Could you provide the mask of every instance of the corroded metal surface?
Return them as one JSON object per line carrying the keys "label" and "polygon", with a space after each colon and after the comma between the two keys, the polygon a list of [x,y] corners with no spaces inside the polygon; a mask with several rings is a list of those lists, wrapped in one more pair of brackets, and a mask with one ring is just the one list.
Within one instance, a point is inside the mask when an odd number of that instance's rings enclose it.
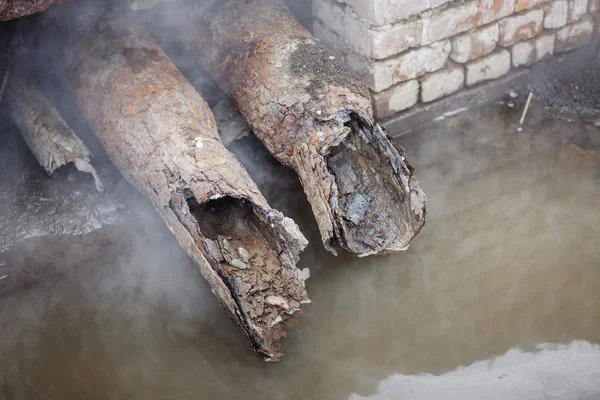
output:
{"label": "corroded metal surface", "polygon": [[0,21],[4,21],[21,17],[44,11],[53,4],[58,3],[63,3],[70,0],[0,0]]}
{"label": "corroded metal surface", "polygon": [[[58,168],[71,163],[80,171],[84,173],[89,173],[93,176],[98,191],[103,192],[103,185],[92,163],[92,155],[85,145],[68,125],[62,116],[42,91],[15,72],[10,76],[6,102],[10,110],[10,114],[26,142],[38,161],[46,170],[49,175],[53,174]],[[14,72],[18,70],[19,66],[15,66]]]}
{"label": "corroded metal surface", "polygon": [[127,179],[150,200],[180,244],[197,264],[220,302],[246,334],[257,352],[266,360],[277,361],[280,357],[281,339],[284,335],[282,319],[300,309],[300,303],[308,301],[304,283],[308,276],[308,270],[301,271],[296,268],[300,253],[308,243],[294,222],[270,207],[242,166],[220,141],[214,117],[202,96],[195,90],[143,27],[131,23],[122,17],[124,10],[115,8],[105,12],[100,5],[99,9],[72,9],[76,23],[66,34],[69,38],[65,46],[66,80],[83,113],[111,159]]}
{"label": "corroded metal surface", "polygon": [[324,48],[294,18],[280,0],[236,1],[217,1],[208,6],[199,4],[181,24],[180,35],[204,66],[233,98],[236,106],[258,137],[279,161],[296,171],[301,180],[319,226],[324,245],[332,251],[336,245],[362,256],[405,249],[424,224],[426,199],[401,148],[394,147],[384,130],[374,122],[368,90],[346,66]]}

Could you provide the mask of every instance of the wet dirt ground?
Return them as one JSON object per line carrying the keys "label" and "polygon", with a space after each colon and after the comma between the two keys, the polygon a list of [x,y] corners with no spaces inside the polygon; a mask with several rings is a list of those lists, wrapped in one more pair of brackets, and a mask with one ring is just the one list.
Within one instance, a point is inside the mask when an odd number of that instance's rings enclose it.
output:
{"label": "wet dirt ground", "polygon": [[[399,139],[417,170],[416,175],[429,198],[427,224],[408,251],[397,255],[359,259],[346,254],[335,257],[323,251],[315,224],[297,178],[267,155],[262,146],[249,136],[230,144],[272,205],[295,219],[311,242],[298,266],[311,268],[312,276],[306,284],[313,304],[306,307],[298,324],[290,323],[284,349],[286,356],[280,364],[263,363],[219,306],[201,276],[144,199],[138,197],[123,239],[126,249],[100,265],[89,264],[0,299],[0,399],[303,399],[391,398],[416,392],[420,374],[432,374],[429,387],[439,387],[437,377],[467,366],[486,364],[512,349],[511,355],[534,351],[539,344],[567,345],[576,339],[591,344],[567,348],[578,356],[563,358],[558,372],[545,362],[533,362],[534,379],[566,371],[552,388],[560,399],[568,388],[584,386],[578,397],[600,398],[600,390],[587,375],[597,373],[600,336],[600,131],[592,122],[559,120],[534,101],[522,131],[517,131],[523,96],[437,120]],[[488,393],[483,378],[474,383],[478,394],[501,393],[492,387]],[[540,384],[529,398],[543,398],[545,385]],[[509,365],[501,374],[522,371]]]}

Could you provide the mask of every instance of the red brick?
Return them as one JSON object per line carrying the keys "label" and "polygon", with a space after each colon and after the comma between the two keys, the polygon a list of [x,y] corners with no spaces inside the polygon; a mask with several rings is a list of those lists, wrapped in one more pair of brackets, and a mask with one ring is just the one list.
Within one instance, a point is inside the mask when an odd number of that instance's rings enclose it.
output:
{"label": "red brick", "polygon": [[541,33],[544,16],[544,10],[534,10],[524,14],[512,16],[500,21],[500,36],[498,44],[501,46],[509,46],[520,41],[531,39]]}

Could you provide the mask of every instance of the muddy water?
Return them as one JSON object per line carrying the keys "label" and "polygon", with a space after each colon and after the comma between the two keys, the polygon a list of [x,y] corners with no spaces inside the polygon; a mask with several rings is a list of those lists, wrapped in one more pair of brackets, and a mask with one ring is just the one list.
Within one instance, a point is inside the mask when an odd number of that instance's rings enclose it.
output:
{"label": "muddy water", "polygon": [[[300,263],[313,271],[307,286],[314,305],[306,307],[299,325],[290,326],[284,348],[287,354],[281,364],[264,364],[251,350],[245,339],[219,308],[206,283],[148,206],[141,199],[128,224],[132,230],[123,238],[130,250],[114,256],[110,265],[87,265],[0,300],[0,399],[343,399],[376,394],[380,382],[397,375],[439,374],[496,357],[516,348],[531,352],[540,343],[568,344],[575,339],[600,344],[600,161],[597,151],[600,132],[593,124],[563,122],[534,109],[523,132],[516,133],[517,112],[499,105],[457,115],[428,125],[401,139],[417,169],[417,175],[430,200],[427,225],[407,252],[394,256],[360,259],[345,255],[333,257],[322,251],[315,225],[296,178],[258,150],[249,155],[247,150],[258,145],[247,138],[233,146],[256,179],[272,204],[296,219],[311,242]],[[403,392],[400,385],[387,388],[390,398]]]}

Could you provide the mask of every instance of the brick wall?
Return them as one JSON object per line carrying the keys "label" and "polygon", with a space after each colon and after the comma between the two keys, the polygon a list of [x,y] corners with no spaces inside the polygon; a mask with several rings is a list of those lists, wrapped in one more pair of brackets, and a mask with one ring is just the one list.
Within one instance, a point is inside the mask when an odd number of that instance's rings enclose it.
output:
{"label": "brick wall", "polygon": [[553,55],[585,46],[591,42],[595,29],[600,30],[600,0],[313,0],[314,33],[326,45],[343,57],[348,65],[357,72],[371,89],[375,112],[378,118],[386,118],[421,103],[429,103],[468,87],[503,76],[512,69],[528,67]]}

